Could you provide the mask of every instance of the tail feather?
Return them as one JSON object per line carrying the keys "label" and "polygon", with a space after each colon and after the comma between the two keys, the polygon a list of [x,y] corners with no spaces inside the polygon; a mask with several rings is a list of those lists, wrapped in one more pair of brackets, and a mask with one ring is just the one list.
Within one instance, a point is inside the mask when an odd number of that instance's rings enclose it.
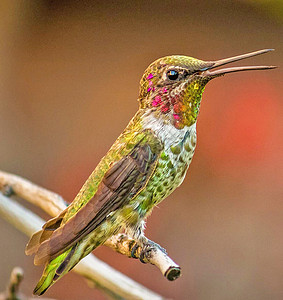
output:
{"label": "tail feather", "polygon": [[75,252],[76,245],[75,245],[67,251],[63,253],[54,259],[49,262],[45,267],[43,274],[41,278],[37,284],[33,292],[36,295],[41,295],[61,277],[71,269],[77,262],[76,262],[72,264],[71,259],[73,255]]}
{"label": "tail feather", "polygon": [[[42,229],[33,234],[26,247],[25,251],[26,255],[31,255],[37,253],[41,245],[45,242],[49,240],[55,231],[55,230],[59,228],[61,224],[66,211],[63,211],[60,215],[48,221],[43,225]],[[38,260],[37,257],[34,261],[36,266],[44,263],[49,260],[48,253],[49,252],[45,251],[45,257],[44,255],[45,260]]]}
{"label": "tail feather", "polygon": [[[93,233],[75,244],[65,251],[54,258],[49,259],[46,264],[42,276],[36,286],[33,293],[36,295],[42,295],[50,287],[73,268],[81,259],[87,255],[97,247],[105,242],[105,241],[114,231],[108,232],[110,231],[105,232],[105,230],[101,230]],[[32,252],[36,248],[41,237],[41,232],[37,232],[32,239],[34,241],[34,245],[33,243],[29,246],[28,251]],[[37,263],[37,260],[35,256],[35,263]]]}
{"label": "tail feather", "polygon": [[43,232],[44,234],[44,230],[40,230],[35,233],[34,233],[26,246],[26,247],[25,251],[26,255],[31,255],[37,252],[38,249],[41,243]]}

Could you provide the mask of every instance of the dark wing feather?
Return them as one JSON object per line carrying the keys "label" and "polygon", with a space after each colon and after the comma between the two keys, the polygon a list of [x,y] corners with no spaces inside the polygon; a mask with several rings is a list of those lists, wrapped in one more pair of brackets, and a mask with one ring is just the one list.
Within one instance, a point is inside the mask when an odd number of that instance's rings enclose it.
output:
{"label": "dark wing feather", "polygon": [[42,229],[35,233],[33,235],[29,241],[26,247],[25,251],[26,255],[30,255],[35,253],[37,252],[40,245],[42,243],[50,238],[55,230],[60,227],[67,210],[67,207],[65,210],[61,212],[58,216],[49,220],[43,225]]}
{"label": "dark wing feather", "polygon": [[[109,214],[129,202],[145,185],[154,170],[156,163],[157,153],[153,153],[149,145],[137,145],[130,154],[113,164],[111,168],[106,172],[103,179],[98,188],[97,192],[72,218],[55,230],[48,240],[44,241],[39,247],[35,259],[35,264],[41,264],[59,255],[69,248],[92,231],[104,221]],[[50,222],[50,227],[58,225],[58,221]]]}

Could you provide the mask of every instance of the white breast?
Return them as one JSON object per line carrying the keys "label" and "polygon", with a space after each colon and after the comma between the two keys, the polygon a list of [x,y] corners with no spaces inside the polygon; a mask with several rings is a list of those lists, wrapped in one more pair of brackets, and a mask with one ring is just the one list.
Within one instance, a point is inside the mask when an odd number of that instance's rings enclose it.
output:
{"label": "white breast", "polygon": [[185,135],[189,133],[190,136],[195,136],[196,134],[196,123],[190,126],[185,126],[184,128],[180,129],[175,128],[171,123],[166,123],[160,118],[155,118],[155,117],[152,113],[148,113],[148,114],[143,116],[142,125],[144,129],[149,129],[153,130],[158,137],[164,144],[164,149],[166,150],[173,145],[177,144],[184,140]]}

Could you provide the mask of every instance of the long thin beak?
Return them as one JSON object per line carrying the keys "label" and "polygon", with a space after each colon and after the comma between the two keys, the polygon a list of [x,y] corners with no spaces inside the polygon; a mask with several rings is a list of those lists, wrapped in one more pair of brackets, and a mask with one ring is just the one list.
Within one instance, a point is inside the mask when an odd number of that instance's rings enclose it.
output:
{"label": "long thin beak", "polygon": [[251,57],[263,54],[275,50],[273,49],[263,49],[265,50],[261,50],[241,55],[215,61],[212,61],[213,65],[210,67],[205,71],[203,73],[204,76],[208,77],[213,76],[211,77],[223,75],[229,73],[243,71],[256,70],[260,70],[273,69],[277,67],[275,66],[252,66],[234,67],[212,70],[220,66],[228,64],[232,62],[233,62],[245,59]]}

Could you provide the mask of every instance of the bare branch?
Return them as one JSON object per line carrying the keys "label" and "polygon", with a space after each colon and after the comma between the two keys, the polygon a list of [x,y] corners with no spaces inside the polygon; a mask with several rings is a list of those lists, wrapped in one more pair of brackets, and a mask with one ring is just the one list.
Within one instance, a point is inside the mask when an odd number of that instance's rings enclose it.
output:
{"label": "bare branch", "polygon": [[[10,276],[10,280],[6,291],[5,292],[0,294],[0,300],[31,300],[35,298],[25,296],[25,295],[19,292],[19,287],[23,279],[24,275],[24,274],[23,270],[19,267],[15,267],[12,271]],[[41,300],[54,300],[56,299],[46,298],[41,298]]]}
{"label": "bare branch", "polygon": [[[85,277],[95,285],[107,291],[112,291],[112,294],[116,294],[126,299],[150,299],[159,300],[163,299],[162,297],[149,290],[112,268],[95,257],[94,255],[90,254],[81,261],[73,270]],[[13,200],[4,196],[0,192],[0,215],[7,221],[19,230],[29,236],[31,236],[34,232],[39,230],[44,223],[44,221],[39,217]]]}
{"label": "bare branch", "polygon": [[1,171],[0,172],[0,188],[1,190],[5,189],[9,195],[9,193],[14,193],[18,196],[39,207],[53,217],[57,216],[60,212],[66,208],[66,203],[60,195],[38,186],[23,178],[16,175],[14,175]]}
{"label": "bare branch", "polygon": [[19,286],[23,278],[23,271],[21,268],[17,267],[15,267],[12,271],[10,277],[10,279],[6,292],[0,294],[0,300],[25,300],[28,299],[24,296],[19,294]]}
{"label": "bare branch", "polygon": [[[168,280],[172,281],[180,277],[181,273],[181,269],[167,254],[163,252],[160,248],[157,247],[152,249],[150,254],[143,258],[144,263],[149,263],[155,265]],[[106,241],[105,245],[120,253],[129,257],[131,257],[132,248],[136,241],[123,234],[116,234]],[[140,247],[135,251],[135,256],[139,258],[141,253],[141,249]]]}
{"label": "bare branch", "polygon": [[[36,185],[27,180],[15,175],[0,171],[0,188],[5,194],[9,195],[13,193],[33,204],[39,207],[53,217],[57,216],[60,212],[66,208],[66,203],[62,197],[57,194]],[[150,255],[143,258],[143,262],[152,264],[156,266],[168,280],[175,280],[181,275],[180,267],[158,247],[151,249]],[[119,234],[110,238],[105,244],[105,245],[122,254],[131,257],[131,253],[136,241],[123,234]],[[14,216],[9,221],[17,228],[25,233],[29,236],[34,232],[40,229],[44,221],[36,216],[37,220],[30,221],[26,224],[30,217],[29,217],[24,221],[19,220],[22,216],[20,214],[15,223]],[[142,250],[138,247],[135,252],[135,256],[139,258]],[[97,259],[93,256],[89,256],[84,259],[84,261]],[[88,271],[92,268],[88,266],[83,276],[88,277]],[[32,225],[29,223],[36,224],[36,228],[28,228]],[[31,214],[31,211],[26,210],[27,215]],[[109,271],[106,272],[107,278],[109,275]],[[7,219],[9,217],[3,215],[3,217]],[[121,281],[119,281],[119,288],[121,285]],[[105,286],[105,284],[98,283],[100,285]],[[5,208],[2,214],[6,213]],[[98,265],[96,261],[94,265]],[[79,264],[76,268],[80,268]],[[100,276],[100,270],[98,270]]]}

